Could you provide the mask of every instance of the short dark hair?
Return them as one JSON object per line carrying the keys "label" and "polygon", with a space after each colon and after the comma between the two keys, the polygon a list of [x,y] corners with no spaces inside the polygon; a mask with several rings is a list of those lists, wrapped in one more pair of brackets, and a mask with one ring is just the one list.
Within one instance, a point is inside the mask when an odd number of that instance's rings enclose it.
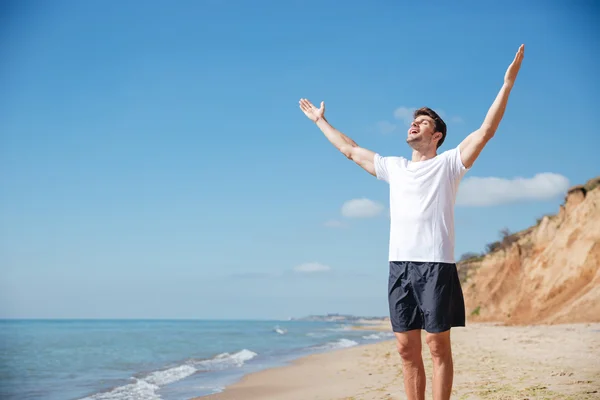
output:
{"label": "short dark hair", "polygon": [[436,112],[431,109],[427,107],[423,107],[416,110],[413,115],[413,119],[423,115],[428,116],[434,120],[435,124],[435,132],[441,132],[443,137],[439,140],[437,144],[438,149],[443,143],[445,139],[446,135],[446,129],[447,131],[446,123],[442,119]]}

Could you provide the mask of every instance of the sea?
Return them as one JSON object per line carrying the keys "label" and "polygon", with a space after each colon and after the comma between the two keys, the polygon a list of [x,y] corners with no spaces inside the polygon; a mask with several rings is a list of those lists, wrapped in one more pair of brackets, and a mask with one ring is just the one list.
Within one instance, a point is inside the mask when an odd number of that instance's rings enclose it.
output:
{"label": "sea", "polygon": [[298,320],[280,321],[181,320],[0,320],[0,399],[45,400],[186,400],[219,392],[249,373],[273,367],[285,365],[296,359],[307,355],[391,339],[392,332],[367,331],[352,329],[351,323],[339,322]]}

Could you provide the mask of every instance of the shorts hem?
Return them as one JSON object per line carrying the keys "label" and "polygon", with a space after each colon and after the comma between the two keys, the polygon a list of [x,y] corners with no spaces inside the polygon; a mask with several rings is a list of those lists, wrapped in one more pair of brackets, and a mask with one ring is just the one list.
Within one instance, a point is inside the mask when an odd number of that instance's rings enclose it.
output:
{"label": "shorts hem", "polygon": [[421,326],[417,327],[392,327],[392,331],[396,333],[404,333],[409,331],[418,330],[424,330],[429,333],[441,333],[450,330],[451,328],[466,327],[466,323],[457,323],[459,324],[454,324],[447,326],[425,327]]}
{"label": "shorts hem", "polygon": [[392,327],[392,331],[396,333],[404,333],[410,331],[424,329],[421,327]]}
{"label": "shorts hem", "polygon": [[453,328],[463,327],[467,326],[463,323],[458,323],[456,324],[449,325],[443,326],[429,327],[423,328],[429,333],[440,333],[445,332]]}

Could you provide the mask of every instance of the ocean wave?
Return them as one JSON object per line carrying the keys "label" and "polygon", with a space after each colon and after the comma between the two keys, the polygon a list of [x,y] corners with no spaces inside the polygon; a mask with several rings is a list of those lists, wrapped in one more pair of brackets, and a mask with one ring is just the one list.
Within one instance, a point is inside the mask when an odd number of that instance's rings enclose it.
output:
{"label": "ocean wave", "polygon": [[[108,392],[98,393],[80,400],[160,400],[161,398],[156,392],[163,386],[179,381],[197,372],[221,370],[234,367],[239,367],[243,366],[245,362],[250,360],[257,356],[257,353],[246,349],[233,353],[222,353],[210,359],[197,361],[191,360],[182,365],[177,366],[162,370],[152,372],[142,378],[132,378],[135,382],[121,386],[115,388]],[[223,388],[214,388],[213,391],[219,391]]]}
{"label": "ocean wave", "polygon": [[118,387],[108,392],[100,393],[87,397],[81,400],[156,400],[160,400],[161,398],[156,392],[159,388],[159,386],[152,384],[140,379],[136,379],[134,383],[129,384]]}
{"label": "ocean wave", "polygon": [[363,339],[370,340],[376,340],[383,339],[389,337],[393,337],[395,333],[391,332],[379,332],[381,333],[366,335],[367,336],[362,336]]}
{"label": "ocean wave", "polygon": [[151,373],[143,379],[146,382],[153,385],[162,386],[170,384],[185,378],[195,373],[197,370],[194,366],[190,365],[181,365],[179,366],[170,368],[165,370],[157,371]]}
{"label": "ocean wave", "polygon": [[276,325],[273,329],[273,331],[281,335],[287,334],[287,330],[288,329],[282,328],[278,325]]}
{"label": "ocean wave", "polygon": [[325,330],[330,331],[348,331],[353,329],[353,326],[351,325],[343,325],[333,328],[328,328]]}
{"label": "ocean wave", "polygon": [[341,338],[341,339],[323,344],[324,345],[322,345],[316,347],[320,349],[331,350],[351,347],[358,345],[356,341],[344,338]]}
{"label": "ocean wave", "polygon": [[241,367],[245,362],[250,360],[257,356],[257,353],[251,351],[246,349],[245,349],[233,354],[227,353],[223,353],[218,355],[212,359],[207,360],[203,360],[195,363],[195,365],[201,366],[206,370],[220,370],[231,367]]}
{"label": "ocean wave", "polygon": [[330,336],[330,334],[322,332],[309,332],[305,334],[307,335],[306,336],[318,338],[322,338],[328,336]]}

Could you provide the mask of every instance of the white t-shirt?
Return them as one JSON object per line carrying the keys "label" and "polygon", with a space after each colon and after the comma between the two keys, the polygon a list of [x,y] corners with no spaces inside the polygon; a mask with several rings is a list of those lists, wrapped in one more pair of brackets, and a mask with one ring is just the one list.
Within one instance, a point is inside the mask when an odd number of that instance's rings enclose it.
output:
{"label": "white t-shirt", "polygon": [[374,163],[377,178],[390,184],[390,210],[391,216],[389,250],[389,261],[418,261],[454,263],[454,248],[455,244],[454,225],[454,206],[460,181],[468,169],[463,165],[460,155],[460,149],[456,147],[425,161],[413,162],[403,157],[385,157],[375,154]]}

